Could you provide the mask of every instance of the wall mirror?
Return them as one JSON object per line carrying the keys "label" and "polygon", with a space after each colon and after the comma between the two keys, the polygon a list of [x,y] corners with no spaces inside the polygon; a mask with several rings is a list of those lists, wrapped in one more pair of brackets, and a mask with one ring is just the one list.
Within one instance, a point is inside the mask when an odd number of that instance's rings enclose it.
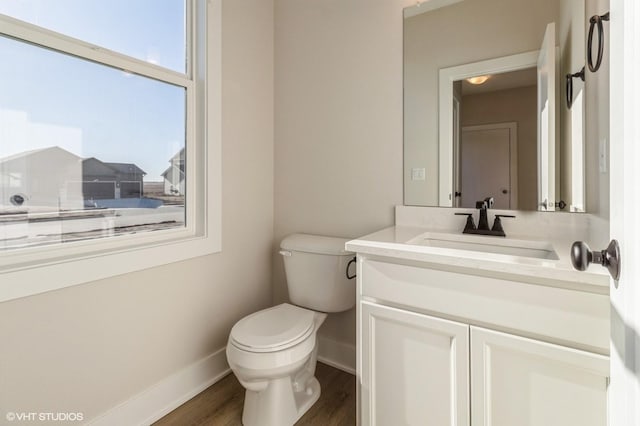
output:
{"label": "wall mirror", "polygon": [[597,140],[591,141],[585,136],[588,131],[586,91],[591,87],[580,78],[572,78],[572,92],[567,100],[565,75],[579,72],[585,64],[588,17],[584,0],[430,0],[405,9],[404,16],[404,205],[452,207],[475,207],[475,202],[490,196],[495,199],[494,209],[581,212],[588,211],[587,198],[598,196],[602,191],[598,184],[590,184],[599,179],[599,157],[602,153]]}

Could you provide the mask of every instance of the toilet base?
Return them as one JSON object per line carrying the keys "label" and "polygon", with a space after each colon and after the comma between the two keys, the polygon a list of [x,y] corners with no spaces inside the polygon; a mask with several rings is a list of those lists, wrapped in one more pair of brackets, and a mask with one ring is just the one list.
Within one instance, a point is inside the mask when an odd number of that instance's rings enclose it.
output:
{"label": "toilet base", "polygon": [[292,425],[300,419],[319,398],[321,393],[320,384],[314,376],[307,381],[305,388],[298,391],[293,391],[293,386],[291,382],[291,377],[283,377],[278,379],[270,381],[267,389],[259,392],[246,390],[242,420],[244,426],[277,426]]}

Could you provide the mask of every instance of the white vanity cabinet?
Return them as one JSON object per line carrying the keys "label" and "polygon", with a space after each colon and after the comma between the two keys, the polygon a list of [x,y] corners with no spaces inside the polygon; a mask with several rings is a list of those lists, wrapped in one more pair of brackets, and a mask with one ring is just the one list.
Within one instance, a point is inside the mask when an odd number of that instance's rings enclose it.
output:
{"label": "white vanity cabinet", "polygon": [[609,362],[607,357],[558,345],[475,327],[471,327],[471,425],[476,426],[509,426],[513,425],[552,426],[605,426],[607,422],[607,393]]}
{"label": "white vanity cabinet", "polygon": [[569,283],[548,286],[533,278],[530,282],[507,275],[481,273],[471,269],[442,267],[438,264],[358,253],[358,380],[360,399],[360,421],[361,425],[507,426],[606,426],[607,412],[609,303],[607,294],[582,289]]}
{"label": "white vanity cabinet", "polygon": [[363,342],[362,353],[362,371],[368,372],[362,376],[362,424],[381,425],[418,425],[422,424],[445,425],[468,424],[469,420],[469,329],[468,325],[394,308],[363,302],[361,309]]}

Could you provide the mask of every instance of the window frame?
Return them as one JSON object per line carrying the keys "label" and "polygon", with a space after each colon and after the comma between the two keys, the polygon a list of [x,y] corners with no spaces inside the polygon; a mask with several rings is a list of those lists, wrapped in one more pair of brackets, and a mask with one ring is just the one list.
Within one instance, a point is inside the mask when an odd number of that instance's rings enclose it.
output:
{"label": "window frame", "polygon": [[184,74],[0,14],[0,33],[9,37],[96,63],[186,88],[186,178],[185,227],[114,237],[4,251],[0,251],[0,302],[81,284],[214,253],[221,252],[221,0],[186,0],[187,73]]}

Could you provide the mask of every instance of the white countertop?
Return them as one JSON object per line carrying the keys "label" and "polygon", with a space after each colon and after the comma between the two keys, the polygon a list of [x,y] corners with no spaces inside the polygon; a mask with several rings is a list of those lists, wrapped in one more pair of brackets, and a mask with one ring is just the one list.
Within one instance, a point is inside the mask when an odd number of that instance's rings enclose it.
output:
{"label": "white countertop", "polygon": [[[442,234],[442,230],[408,226],[393,226],[346,243],[346,249],[360,254],[406,260],[414,262],[425,262],[443,269],[454,269],[469,274],[480,273],[489,274],[498,278],[513,279],[534,284],[568,288],[602,294],[608,294],[610,282],[606,269],[592,264],[584,273],[573,269],[569,256],[572,240],[555,239],[551,240],[522,235],[508,235],[507,239],[500,237],[487,237],[500,239],[504,241],[511,239],[545,242],[550,243],[558,256],[558,260],[535,258],[438,247],[409,243],[427,233],[437,233]],[[464,241],[465,236],[460,232],[460,239]]]}

